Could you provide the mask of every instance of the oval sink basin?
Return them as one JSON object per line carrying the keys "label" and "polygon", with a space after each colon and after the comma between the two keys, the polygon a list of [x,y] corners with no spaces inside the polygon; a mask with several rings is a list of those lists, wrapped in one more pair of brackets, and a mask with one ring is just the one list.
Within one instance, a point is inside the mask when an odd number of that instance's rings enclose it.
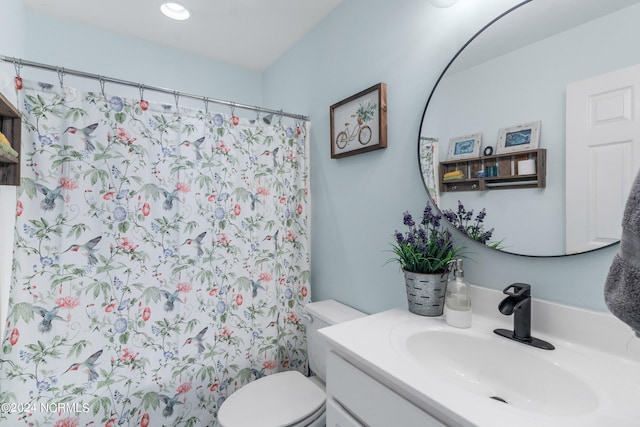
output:
{"label": "oval sink basin", "polygon": [[401,352],[409,355],[412,360],[449,384],[453,384],[467,391],[510,406],[537,413],[557,416],[583,414],[596,410],[598,406],[598,396],[584,381],[555,362],[539,356],[541,351],[547,355],[546,350],[540,350],[494,336],[485,336],[468,331],[460,333],[446,330],[424,330],[407,336],[403,343],[405,348]]}

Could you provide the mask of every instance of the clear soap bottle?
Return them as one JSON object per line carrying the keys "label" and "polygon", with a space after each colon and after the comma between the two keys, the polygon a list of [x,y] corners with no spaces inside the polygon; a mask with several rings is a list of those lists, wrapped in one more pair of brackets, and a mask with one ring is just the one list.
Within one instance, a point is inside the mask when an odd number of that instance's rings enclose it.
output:
{"label": "clear soap bottle", "polygon": [[453,327],[462,328],[467,328],[471,327],[472,317],[472,313],[470,289],[469,285],[464,280],[463,263],[462,259],[455,259],[454,278],[448,282],[446,290],[445,300],[446,314],[446,322]]}

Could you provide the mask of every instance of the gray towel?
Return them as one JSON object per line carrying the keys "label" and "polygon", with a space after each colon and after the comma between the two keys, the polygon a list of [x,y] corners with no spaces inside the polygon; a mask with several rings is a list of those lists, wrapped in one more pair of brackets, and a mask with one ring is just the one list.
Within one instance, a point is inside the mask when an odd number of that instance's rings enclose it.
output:
{"label": "gray towel", "polygon": [[610,311],[617,317],[632,328],[640,338],[640,173],[638,173],[633,184],[626,204],[622,222],[623,229],[620,244],[620,250],[615,256],[609,272],[605,286],[605,302]]}

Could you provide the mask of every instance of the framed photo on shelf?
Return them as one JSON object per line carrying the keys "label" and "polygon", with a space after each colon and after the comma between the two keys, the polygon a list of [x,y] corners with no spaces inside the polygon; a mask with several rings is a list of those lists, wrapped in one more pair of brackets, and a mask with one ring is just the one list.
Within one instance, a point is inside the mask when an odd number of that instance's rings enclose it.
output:
{"label": "framed photo on shelf", "polygon": [[331,145],[331,158],[340,158],[387,147],[387,116],[386,83],[379,83],[335,104],[331,105],[330,110]]}
{"label": "framed photo on shelf", "polygon": [[501,129],[500,131],[496,148],[496,153],[501,154],[533,149],[538,149],[541,124],[541,121],[535,121]]}
{"label": "framed photo on shelf", "polygon": [[448,151],[447,160],[455,160],[472,158],[476,157],[480,157],[480,151],[482,143],[482,133],[476,133],[474,134],[450,139]]}

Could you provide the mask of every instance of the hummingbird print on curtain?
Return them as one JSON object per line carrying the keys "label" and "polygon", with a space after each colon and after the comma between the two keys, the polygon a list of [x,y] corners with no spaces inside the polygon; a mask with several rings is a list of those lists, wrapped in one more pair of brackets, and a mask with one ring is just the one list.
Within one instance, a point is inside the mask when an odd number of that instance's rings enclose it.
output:
{"label": "hummingbird print on curtain", "polygon": [[150,104],[143,109],[137,100],[25,81],[20,93],[23,118],[22,181],[19,190],[10,306],[0,354],[0,402],[13,403],[16,410],[0,412],[1,425],[79,426],[92,425],[215,426],[218,407],[236,389],[261,376],[284,370],[307,370],[305,331],[300,310],[310,299],[307,136],[304,122],[272,125],[227,114]]}

